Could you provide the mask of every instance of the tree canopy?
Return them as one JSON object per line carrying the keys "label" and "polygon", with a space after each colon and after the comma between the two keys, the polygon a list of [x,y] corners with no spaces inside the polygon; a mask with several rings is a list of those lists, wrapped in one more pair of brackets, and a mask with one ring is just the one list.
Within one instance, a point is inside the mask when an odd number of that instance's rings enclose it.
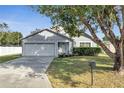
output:
{"label": "tree canopy", "polygon": [[11,33],[8,26],[9,25],[5,23],[1,23],[0,26],[0,46],[12,46],[21,45],[21,40],[20,39],[22,38],[22,34],[21,33],[16,31],[16,32],[11,31]]}
{"label": "tree canopy", "polygon": [[[82,6],[83,5],[77,6],[61,6],[55,5],[57,6],[41,6],[37,7],[37,10],[39,13],[44,15],[50,17],[53,24],[53,25],[62,26],[67,33],[71,36],[78,36],[82,35],[90,39],[99,45],[110,57],[114,59],[116,65],[124,64],[123,57],[123,47],[122,47],[124,39],[124,6],[109,6],[105,5],[101,6],[100,5],[92,6],[86,6],[88,5]],[[97,33],[102,33],[106,38],[107,40],[111,42],[115,49],[116,50],[115,53],[112,53],[103,42],[100,38],[99,34]],[[120,35],[118,39],[115,37],[117,37],[116,33],[120,33],[118,34]],[[116,26],[117,30],[116,30],[117,32],[114,31],[114,27]],[[121,66],[118,66],[118,70],[120,67]],[[117,68],[116,66],[115,68]],[[122,63],[119,63],[120,62]]]}

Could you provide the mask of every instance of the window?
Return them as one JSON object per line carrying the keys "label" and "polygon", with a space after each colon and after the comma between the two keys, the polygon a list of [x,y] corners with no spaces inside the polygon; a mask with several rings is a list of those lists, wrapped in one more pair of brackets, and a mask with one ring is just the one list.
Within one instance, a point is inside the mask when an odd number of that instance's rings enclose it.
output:
{"label": "window", "polygon": [[91,43],[89,42],[81,42],[80,45],[80,47],[91,47]]}

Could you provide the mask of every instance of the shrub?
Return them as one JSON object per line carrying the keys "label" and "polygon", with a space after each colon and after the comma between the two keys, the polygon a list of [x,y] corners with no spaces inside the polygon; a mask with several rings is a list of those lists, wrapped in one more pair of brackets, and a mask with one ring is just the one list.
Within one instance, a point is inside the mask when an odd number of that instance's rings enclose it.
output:
{"label": "shrub", "polygon": [[65,53],[61,53],[60,55],[59,53],[59,57],[66,57],[66,54]]}
{"label": "shrub", "polygon": [[82,56],[94,56],[99,54],[100,52],[101,54],[101,48],[95,47],[77,47],[73,48],[73,55]]}
{"label": "shrub", "polygon": [[72,55],[73,54],[68,54],[62,53],[61,55],[60,53],[58,57],[62,58],[65,57],[71,57]]}

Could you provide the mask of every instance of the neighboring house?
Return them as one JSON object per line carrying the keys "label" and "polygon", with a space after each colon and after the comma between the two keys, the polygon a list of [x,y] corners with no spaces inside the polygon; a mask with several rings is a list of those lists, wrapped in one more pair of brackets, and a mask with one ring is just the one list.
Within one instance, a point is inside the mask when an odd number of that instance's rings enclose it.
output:
{"label": "neighboring house", "polygon": [[73,42],[74,41],[70,38],[61,34],[48,29],[44,29],[40,31],[35,32],[37,33],[32,33],[32,34],[22,39],[22,56],[53,56],[58,57],[59,54],[61,54],[65,53],[66,55],[71,54],[72,54]]}

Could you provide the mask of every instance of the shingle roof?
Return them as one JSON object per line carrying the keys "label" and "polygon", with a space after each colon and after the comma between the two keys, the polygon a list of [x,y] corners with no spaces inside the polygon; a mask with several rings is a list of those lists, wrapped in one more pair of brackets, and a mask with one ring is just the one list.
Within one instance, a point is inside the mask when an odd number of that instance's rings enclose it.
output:
{"label": "shingle roof", "polygon": [[44,31],[48,31],[55,34],[68,39],[72,41],[74,40],[66,36],[59,33],[53,31],[49,29],[43,29],[39,31],[38,31],[27,36],[23,38],[22,39],[22,40],[28,38],[37,34]]}

